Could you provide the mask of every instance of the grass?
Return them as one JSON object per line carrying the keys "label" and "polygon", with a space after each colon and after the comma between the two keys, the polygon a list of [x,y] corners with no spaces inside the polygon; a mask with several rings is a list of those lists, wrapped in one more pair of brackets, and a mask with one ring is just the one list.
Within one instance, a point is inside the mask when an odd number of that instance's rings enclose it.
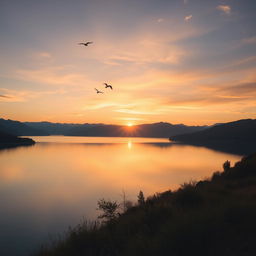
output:
{"label": "grass", "polygon": [[78,256],[82,255],[91,256],[116,256],[171,255],[175,256],[192,255],[226,256],[255,255],[256,247],[256,154],[251,156],[244,158],[233,167],[226,164],[223,173],[214,173],[211,179],[198,182],[185,183],[176,191],[169,191],[151,196],[141,203],[129,208],[124,213],[101,224],[97,222],[85,222],[69,230],[65,238],[42,248],[34,255],[41,256]]}

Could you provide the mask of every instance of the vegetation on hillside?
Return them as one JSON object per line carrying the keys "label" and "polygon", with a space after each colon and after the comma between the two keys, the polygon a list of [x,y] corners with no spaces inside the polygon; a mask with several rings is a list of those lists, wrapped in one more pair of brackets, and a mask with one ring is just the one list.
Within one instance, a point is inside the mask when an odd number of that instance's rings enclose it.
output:
{"label": "vegetation on hillside", "polygon": [[116,212],[118,208],[116,202],[110,202],[103,200],[99,201],[99,206],[103,212],[102,217],[106,217],[104,222],[83,223],[74,228],[70,229],[65,238],[54,243],[49,247],[44,247],[35,255],[40,256],[73,256],[88,255],[99,256],[109,255],[113,256],[148,255],[175,255],[179,256],[186,255],[219,255],[255,255],[256,247],[256,154],[245,158],[231,167],[228,161],[223,164],[224,171],[214,173],[211,179],[202,181],[185,183],[176,191],[168,191],[156,194],[146,199],[140,191],[137,204],[128,208],[124,213]]}

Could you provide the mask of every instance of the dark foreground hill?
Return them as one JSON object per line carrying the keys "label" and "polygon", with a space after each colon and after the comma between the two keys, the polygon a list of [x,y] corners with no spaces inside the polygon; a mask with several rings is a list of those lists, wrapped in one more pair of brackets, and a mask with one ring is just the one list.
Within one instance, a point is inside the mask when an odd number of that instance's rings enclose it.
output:
{"label": "dark foreground hill", "polygon": [[218,125],[205,129],[205,130],[192,133],[173,136],[170,137],[171,140],[188,144],[199,145],[205,146],[216,149],[222,149],[229,152],[234,153],[239,151],[248,154],[256,151],[256,119],[244,119],[246,120],[241,120],[227,123]]}
{"label": "dark foreground hill", "polygon": [[0,148],[13,147],[23,145],[32,145],[36,143],[31,139],[29,138],[20,138],[16,136],[3,132],[0,131]]}
{"label": "dark foreground hill", "polygon": [[255,201],[256,195],[256,153],[241,160],[232,167],[228,161],[223,165],[224,171],[214,173],[211,179],[198,182],[192,182],[182,185],[176,192],[168,191],[149,197],[145,202],[140,195],[137,205],[129,208],[124,213],[113,215],[108,215],[108,221],[101,225],[94,223],[89,224],[84,223],[72,229],[67,233],[66,238],[53,244],[49,247],[42,248],[40,252],[34,255],[41,256],[76,256],[80,255],[93,256],[105,256],[109,255],[128,256],[132,255],[143,256],[164,256],[168,255],[181,256],[193,255],[202,256],[250,256],[255,255],[256,247],[256,205]]}

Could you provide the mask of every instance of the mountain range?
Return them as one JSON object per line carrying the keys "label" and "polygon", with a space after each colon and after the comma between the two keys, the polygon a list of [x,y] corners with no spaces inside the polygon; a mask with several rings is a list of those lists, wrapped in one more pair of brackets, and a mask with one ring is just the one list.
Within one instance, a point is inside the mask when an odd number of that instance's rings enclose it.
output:
{"label": "mountain range", "polygon": [[203,130],[207,128],[207,126],[187,126],[183,124],[173,124],[162,122],[150,124],[145,124],[133,126],[131,127],[119,125],[95,124],[91,124],[87,123],[83,124],[63,123],[39,122],[22,122],[10,120],[0,119],[0,131],[7,132],[17,136],[41,136],[54,135],[77,136],[94,136],[129,137],[152,137],[167,138],[171,136],[199,131]]}

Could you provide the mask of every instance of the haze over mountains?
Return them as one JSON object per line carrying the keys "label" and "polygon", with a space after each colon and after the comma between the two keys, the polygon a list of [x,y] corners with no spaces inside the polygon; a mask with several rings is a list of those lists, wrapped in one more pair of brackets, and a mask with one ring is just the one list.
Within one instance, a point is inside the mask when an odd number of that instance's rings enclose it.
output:
{"label": "haze over mountains", "polygon": [[0,119],[0,131],[8,132],[14,135],[21,136],[36,136],[55,135],[78,136],[100,136],[123,137],[157,137],[168,138],[175,135],[189,133],[203,130],[207,128],[207,126],[187,126],[182,124],[178,124],[174,125],[169,123],[159,122],[161,123],[146,124],[138,125],[130,127],[126,126],[118,125],[94,124],[87,124],[89,123],[82,124],[62,123],[40,122],[22,122],[10,120]]}

